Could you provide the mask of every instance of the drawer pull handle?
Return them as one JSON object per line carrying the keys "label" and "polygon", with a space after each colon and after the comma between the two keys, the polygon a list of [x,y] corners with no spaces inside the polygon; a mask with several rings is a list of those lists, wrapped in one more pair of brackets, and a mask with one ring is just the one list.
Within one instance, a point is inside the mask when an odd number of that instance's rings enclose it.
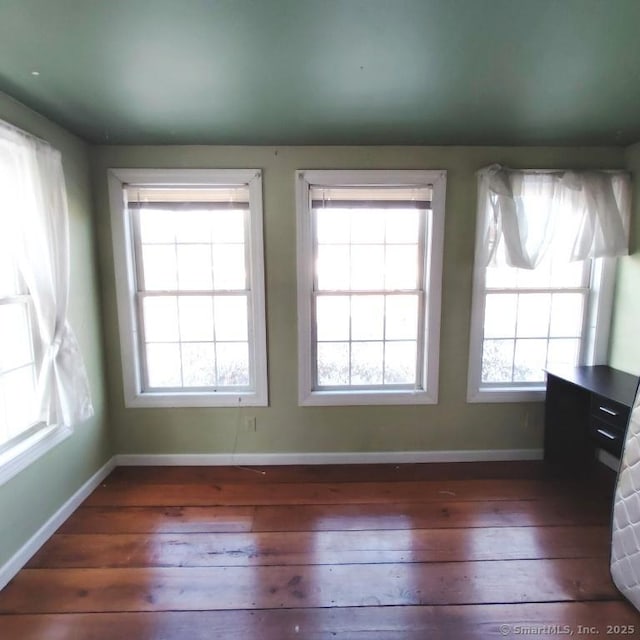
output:
{"label": "drawer pull handle", "polygon": [[614,411],[603,406],[601,406],[600,405],[599,410],[609,415],[613,416],[617,416],[618,414],[618,412]]}
{"label": "drawer pull handle", "polygon": [[597,429],[597,433],[611,440],[615,440],[616,436],[603,429]]}

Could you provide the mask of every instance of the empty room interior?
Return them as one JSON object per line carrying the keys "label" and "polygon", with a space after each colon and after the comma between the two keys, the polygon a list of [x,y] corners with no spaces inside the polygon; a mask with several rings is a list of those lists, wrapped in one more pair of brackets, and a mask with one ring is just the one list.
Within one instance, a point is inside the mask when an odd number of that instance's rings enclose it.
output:
{"label": "empty room interior", "polygon": [[640,518],[640,498],[631,475],[638,460],[640,341],[640,6],[638,0],[207,0],[1,0],[0,5],[0,637],[7,640],[376,638],[401,639],[579,635],[640,638],[640,538],[629,533]]}

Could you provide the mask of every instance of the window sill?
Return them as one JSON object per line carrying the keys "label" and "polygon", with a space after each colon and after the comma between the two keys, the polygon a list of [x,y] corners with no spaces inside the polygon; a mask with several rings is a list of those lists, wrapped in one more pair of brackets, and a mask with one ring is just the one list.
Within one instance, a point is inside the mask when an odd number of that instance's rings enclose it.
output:
{"label": "window sill", "polygon": [[253,392],[237,393],[222,392],[218,393],[156,393],[148,392],[128,395],[125,400],[125,408],[147,408],[212,407],[235,407],[246,406],[263,407],[268,406],[268,395]]}
{"label": "window sill", "polygon": [[69,437],[73,432],[72,428],[61,425],[55,425],[41,429],[9,450],[0,455],[0,486],[4,484],[58,444]]}
{"label": "window sill", "polygon": [[545,395],[545,385],[538,387],[522,387],[502,388],[473,390],[468,392],[467,403],[500,403],[523,402],[535,402],[544,401]]}
{"label": "window sill", "polygon": [[378,390],[369,392],[368,391],[318,391],[302,394],[299,399],[299,406],[341,406],[396,405],[417,405],[438,404],[437,394],[422,390],[414,391],[382,391]]}

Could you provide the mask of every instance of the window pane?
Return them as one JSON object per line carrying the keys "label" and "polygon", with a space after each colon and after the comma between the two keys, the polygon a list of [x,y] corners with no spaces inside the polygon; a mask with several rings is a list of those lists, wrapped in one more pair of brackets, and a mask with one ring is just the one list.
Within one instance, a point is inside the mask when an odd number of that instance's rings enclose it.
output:
{"label": "window pane", "polygon": [[187,210],[181,209],[176,214],[176,241],[179,243],[208,243],[211,241],[212,229],[212,212],[201,210]]}
{"label": "window pane", "polygon": [[385,216],[383,211],[366,209],[360,210],[351,210],[351,243],[364,244],[384,243],[385,239]]}
{"label": "window pane", "polygon": [[244,290],[246,286],[245,257],[244,245],[214,245],[213,250],[213,267],[214,289],[219,290]]}
{"label": "window pane", "polygon": [[146,344],[148,380],[149,386],[153,388],[158,387],[180,387],[182,383],[181,378],[181,370],[180,349],[178,344],[155,344]]}
{"label": "window pane", "polygon": [[349,343],[335,342],[333,343],[319,343],[317,346],[317,372],[318,384],[322,386],[330,386],[345,385],[349,384]]}
{"label": "window pane", "polygon": [[581,261],[579,262],[565,263],[558,264],[553,266],[552,283],[554,287],[579,287],[588,285],[588,280],[585,276],[585,263]]}
{"label": "window pane", "polygon": [[212,387],[216,385],[215,348],[213,343],[204,342],[200,343],[182,344],[183,383],[185,387]]}
{"label": "window pane", "polygon": [[386,213],[386,242],[392,244],[403,244],[407,243],[412,244],[417,242],[419,231],[419,221],[421,213],[416,210],[388,210]]}
{"label": "window pane", "polygon": [[539,266],[534,269],[517,269],[516,272],[517,287],[521,288],[545,288],[551,285],[551,265],[549,261],[545,259]]}
{"label": "window pane", "polygon": [[246,296],[216,296],[214,300],[215,335],[217,341],[246,341],[248,334],[247,301]]}
{"label": "window pane", "polygon": [[143,299],[143,311],[146,342],[177,342],[179,339],[179,332],[177,298],[174,296],[148,296]]}
{"label": "window pane", "polygon": [[208,296],[181,296],[179,300],[180,340],[189,342],[198,341],[213,341],[214,337],[213,326],[213,307],[212,298]]}
{"label": "window pane", "polygon": [[173,243],[175,240],[175,232],[176,214],[171,211],[167,211],[148,209],[141,209],[139,213],[141,242],[145,244],[162,243]]}
{"label": "window pane", "polygon": [[417,245],[407,245],[399,246],[387,245],[386,250],[385,279],[385,286],[387,290],[402,289],[416,289],[418,284],[418,249]]}
{"label": "window pane", "polygon": [[516,317],[518,296],[514,294],[487,294],[485,306],[484,334],[485,338],[507,338],[515,336],[516,324]]}
{"label": "window pane", "polygon": [[350,319],[349,300],[348,296],[317,296],[316,301],[317,339],[321,341],[349,340],[349,323]]}
{"label": "window pane", "polygon": [[351,247],[351,287],[355,290],[380,290],[384,288],[385,267],[384,260],[384,247],[379,245],[356,245]]}
{"label": "window pane", "polygon": [[383,383],[383,342],[353,342],[351,349],[351,383],[354,385],[379,385]]}
{"label": "window pane", "polygon": [[417,348],[417,342],[387,342],[385,345],[385,363],[384,382],[387,384],[415,384],[416,380]]}
{"label": "window pane", "polygon": [[225,211],[217,211],[212,214],[212,237],[214,243],[236,243],[243,244],[245,240],[245,211],[241,210],[229,210]]}
{"label": "window pane", "polygon": [[7,434],[7,440],[18,435],[35,424],[37,420],[36,407],[35,378],[35,371],[33,366],[27,366],[5,374],[0,379],[0,390],[4,397]]}
{"label": "window pane", "polygon": [[547,337],[549,328],[549,319],[551,303],[551,294],[535,294],[520,294],[518,298],[517,337]]}
{"label": "window pane", "polygon": [[175,248],[173,245],[143,245],[142,249],[143,259],[144,285],[146,290],[175,290],[177,287],[177,270]]}
{"label": "window pane", "polygon": [[418,318],[418,294],[412,295],[394,295],[386,296],[386,315],[385,338],[388,340],[402,340],[407,339],[414,340],[417,338]]}
{"label": "window pane", "polygon": [[514,353],[514,340],[485,340],[483,345],[482,382],[510,382],[512,379],[512,368]]}
{"label": "window pane", "polygon": [[24,303],[0,305],[0,371],[11,369],[30,363],[33,359],[32,342],[27,307]]}
{"label": "window pane", "polygon": [[348,246],[328,245],[323,245],[318,247],[317,279],[319,290],[348,290],[350,287],[350,251]]}
{"label": "window pane", "polygon": [[6,419],[5,402],[4,398],[6,394],[4,392],[2,379],[0,379],[0,445],[4,444],[10,437],[8,429],[8,424]]}
{"label": "window pane", "polygon": [[550,328],[550,335],[553,337],[574,337],[582,335],[583,315],[583,294],[562,293],[564,294],[553,294],[552,299],[552,308]]}
{"label": "window pane", "polygon": [[325,209],[316,209],[317,238],[318,244],[345,244],[350,242],[350,217],[347,210]]}
{"label": "window pane", "polygon": [[376,339],[380,340],[383,338],[384,324],[384,300],[383,296],[375,296],[364,295],[360,296],[351,296],[351,340],[367,340]]}
{"label": "window pane", "polygon": [[542,339],[533,339],[529,340],[517,340],[515,348],[514,369],[513,377],[514,381],[531,382],[544,381],[544,369],[546,361],[547,340]]}
{"label": "window pane", "polygon": [[547,362],[547,366],[562,365],[576,365],[578,362],[580,343],[580,339],[551,339],[549,342]]}
{"label": "window pane", "polygon": [[248,344],[246,343],[225,343],[216,345],[217,361],[217,369],[218,385],[223,387],[228,386],[247,386],[250,384],[249,367],[249,357]]}
{"label": "window pane", "polygon": [[177,245],[178,271],[178,288],[182,290],[210,290],[212,287],[212,278],[211,245],[202,245],[190,244],[190,245]]}
{"label": "window pane", "polygon": [[14,263],[6,248],[0,244],[0,297],[10,296],[18,293],[17,280],[17,276]]}
{"label": "window pane", "polygon": [[508,266],[494,267],[489,266],[486,270],[486,286],[488,289],[493,288],[514,288],[516,285],[517,269]]}

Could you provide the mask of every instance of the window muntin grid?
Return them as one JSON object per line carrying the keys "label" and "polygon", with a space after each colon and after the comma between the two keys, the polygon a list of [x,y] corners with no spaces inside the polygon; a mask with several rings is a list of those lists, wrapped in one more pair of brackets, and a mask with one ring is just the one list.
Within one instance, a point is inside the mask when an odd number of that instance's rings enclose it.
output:
{"label": "window muntin grid", "polygon": [[482,354],[481,385],[486,389],[516,384],[521,387],[538,386],[544,382],[546,368],[559,365],[576,365],[581,361],[590,289],[591,261],[568,263],[561,257],[549,254],[535,270],[527,270],[506,266],[502,258],[498,261],[502,266],[488,265],[485,274],[485,294]]}
{"label": "window muntin grid", "polygon": [[140,339],[140,357],[143,392],[192,391],[252,391],[255,386],[252,342],[253,338],[248,240],[249,230],[248,187],[192,188],[136,188],[129,185],[126,189],[133,227],[136,275],[136,306]]}
{"label": "window muntin grid", "polygon": [[313,228],[314,279],[312,296],[314,377],[314,389],[321,391],[340,390],[413,389],[422,386],[424,371],[423,349],[425,294],[425,231],[430,189],[400,188],[375,189],[347,188],[332,189],[312,188],[310,193]]}

